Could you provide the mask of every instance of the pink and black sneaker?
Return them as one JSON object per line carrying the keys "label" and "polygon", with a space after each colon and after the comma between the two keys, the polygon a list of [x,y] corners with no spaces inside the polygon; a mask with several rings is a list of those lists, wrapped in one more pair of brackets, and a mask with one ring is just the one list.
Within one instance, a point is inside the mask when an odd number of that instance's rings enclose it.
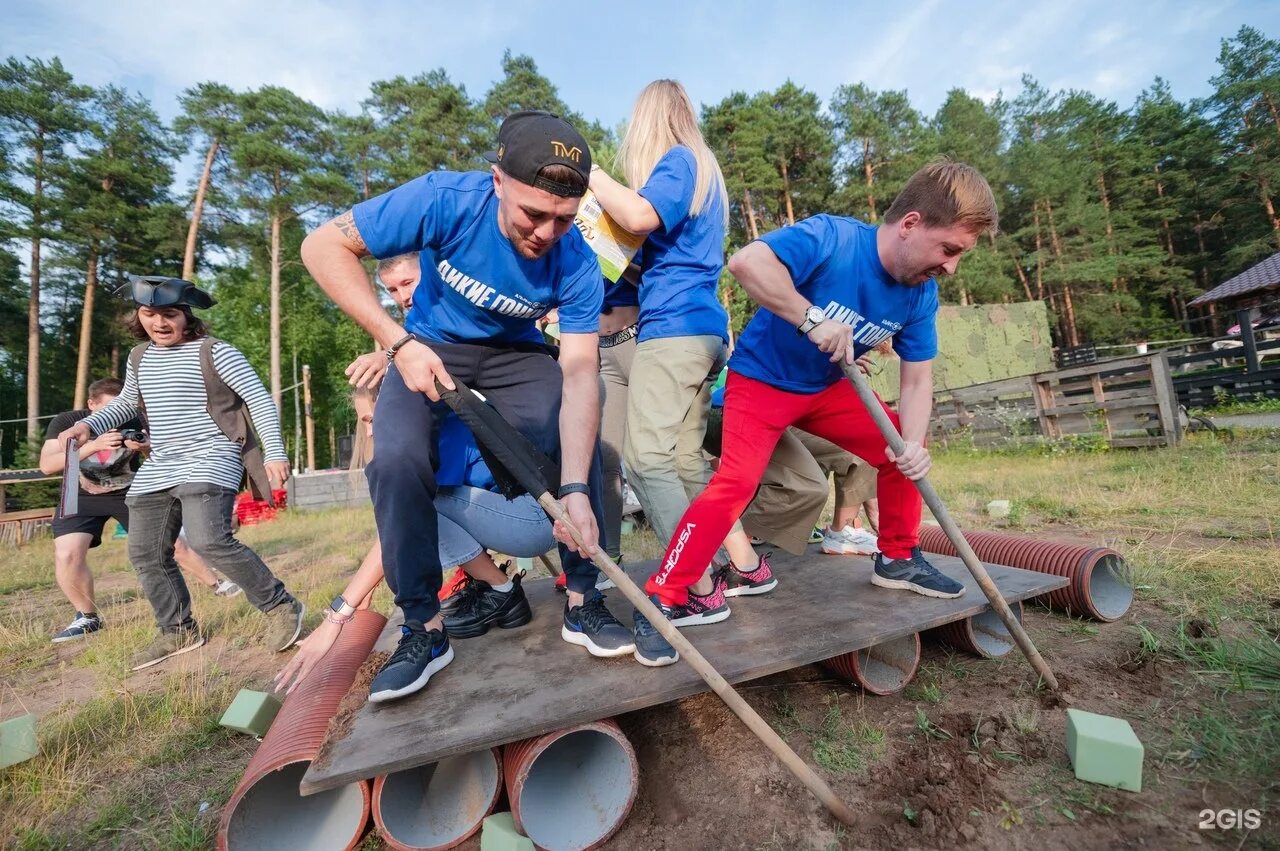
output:
{"label": "pink and black sneaker", "polygon": [[725,586],[724,597],[760,595],[772,591],[778,583],[771,570],[768,560],[771,552],[760,556],[758,566],[749,572],[740,571],[731,564],[721,571]]}
{"label": "pink and black sneaker", "polygon": [[679,627],[717,623],[728,618],[731,612],[726,600],[724,578],[717,572],[713,577],[713,589],[708,595],[698,595],[689,591],[687,603],[680,605],[672,606],[665,612],[672,624]]}

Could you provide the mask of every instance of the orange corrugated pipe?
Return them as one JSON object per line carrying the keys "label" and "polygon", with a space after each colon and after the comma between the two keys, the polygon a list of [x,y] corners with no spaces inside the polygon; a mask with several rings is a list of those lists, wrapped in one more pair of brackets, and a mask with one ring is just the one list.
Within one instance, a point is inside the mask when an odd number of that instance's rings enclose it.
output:
{"label": "orange corrugated pipe", "polygon": [[361,610],[345,625],[333,647],[285,701],[223,811],[217,838],[219,851],[281,851],[293,848],[324,849],[352,849],[358,844],[369,822],[370,786],[365,780],[302,798],[297,788],[305,771],[318,752],[330,722],[387,621],[378,613]]}
{"label": "orange corrugated pipe", "polygon": [[372,788],[372,813],[377,830],[386,844],[397,851],[445,851],[465,841],[480,829],[485,818],[496,806],[503,787],[501,751],[496,747],[377,777]]}
{"label": "orange corrugated pipe", "polygon": [[545,851],[587,851],[601,847],[626,820],[638,792],[638,765],[633,746],[612,719],[586,723],[506,745],[502,753],[507,794],[516,828]]}
{"label": "orange corrugated pipe", "polygon": [[921,653],[921,642],[918,632],[913,634],[827,659],[819,663],[824,669],[872,694],[879,695],[889,695],[902,690],[913,678],[919,665]]}
{"label": "orange corrugated pipe", "polygon": [[[996,532],[965,532],[964,536],[980,560],[1064,577],[1069,580],[1068,584],[1043,596],[1049,605],[1075,615],[1086,615],[1096,620],[1110,622],[1123,616],[1132,604],[1134,590],[1124,558],[1113,549],[1085,543],[1067,544]],[[956,550],[939,527],[925,524],[920,530],[920,547],[927,552],[955,556]]]}
{"label": "orange corrugated pipe", "polygon": [[[982,613],[929,630],[930,635],[945,642],[955,648],[988,659],[1000,658],[1012,650],[1015,644],[1008,630],[993,610],[988,609]],[[1023,604],[1019,601],[1008,604],[1019,623],[1023,621]]]}

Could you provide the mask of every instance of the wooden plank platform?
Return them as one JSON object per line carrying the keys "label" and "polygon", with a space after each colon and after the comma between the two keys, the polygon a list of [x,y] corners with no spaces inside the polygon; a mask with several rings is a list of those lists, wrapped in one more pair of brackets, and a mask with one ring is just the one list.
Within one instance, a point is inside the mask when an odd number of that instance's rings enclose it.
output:
{"label": "wooden plank platform", "polygon": [[[455,662],[434,677],[425,691],[397,702],[363,706],[347,736],[326,744],[300,784],[303,795],[334,788],[353,781],[407,768],[709,691],[702,679],[684,662],[658,669],[644,668],[631,658],[597,659],[559,638],[563,597],[553,592],[550,578],[524,584],[535,616],[529,625],[513,630],[494,629],[480,639],[454,640]],[[955,600],[941,600],[870,585],[871,559],[823,556],[813,546],[804,557],[777,554],[773,561],[780,584],[772,594],[731,599],[732,617],[724,623],[685,629],[685,634],[729,682],[746,681],[818,661],[977,614],[989,606],[959,558],[930,556],[931,561],[948,575],[966,584],[966,594]],[[1064,578],[988,564],[992,578],[1010,602],[1042,594],[1067,584]],[[632,608],[617,590],[607,592],[610,609],[626,624],[631,625]],[[649,575],[655,561],[628,566],[627,573],[640,582]],[[393,619],[384,638],[397,628]]]}

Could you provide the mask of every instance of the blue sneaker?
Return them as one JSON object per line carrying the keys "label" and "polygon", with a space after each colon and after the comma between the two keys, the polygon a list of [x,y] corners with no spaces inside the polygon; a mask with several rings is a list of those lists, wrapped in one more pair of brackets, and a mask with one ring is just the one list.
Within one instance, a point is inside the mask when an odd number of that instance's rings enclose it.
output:
{"label": "blue sneaker", "polygon": [[431,676],[447,666],[455,657],[446,633],[442,630],[426,631],[420,621],[406,621],[402,628],[402,637],[396,650],[372,680],[368,700],[374,704],[392,700],[417,692],[426,686]]}
{"label": "blue sneaker", "polygon": [[[633,613],[635,646],[634,657],[640,664],[650,667],[661,667],[676,663],[679,659],[679,654],[642,613],[638,610]],[[655,595],[650,598],[664,615],[669,615],[670,607],[663,605]]]}
{"label": "blue sneaker", "polygon": [[942,574],[922,556],[920,547],[912,549],[911,559],[897,559],[886,561],[882,553],[875,554],[872,584],[885,588],[910,590],[929,597],[950,599],[960,597],[965,591],[964,585]]}
{"label": "blue sneaker", "polygon": [[594,590],[590,596],[585,598],[582,605],[570,608],[567,601],[564,612],[561,637],[568,643],[583,647],[592,655],[601,658],[609,658],[627,655],[636,651],[631,632],[614,617],[606,606],[604,595]]}
{"label": "blue sneaker", "polygon": [[102,621],[97,613],[84,613],[77,611],[76,616],[68,626],[52,638],[52,643],[61,643],[82,638],[102,628]]}

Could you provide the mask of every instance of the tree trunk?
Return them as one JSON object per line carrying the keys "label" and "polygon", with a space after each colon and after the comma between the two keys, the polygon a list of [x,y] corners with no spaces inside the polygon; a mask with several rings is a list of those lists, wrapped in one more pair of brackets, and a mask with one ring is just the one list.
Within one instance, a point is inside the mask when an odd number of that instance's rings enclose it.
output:
{"label": "tree trunk", "polygon": [[1024,289],[1024,293],[1028,302],[1034,300],[1028,279],[1016,256],[1011,253],[1011,260],[1016,273]]}
{"label": "tree trunk", "polygon": [[1063,253],[1061,243],[1056,228],[1053,211],[1050,201],[1046,198],[1044,202],[1048,220],[1052,247],[1053,247],[1056,264],[1060,269],[1062,265]]}
{"label": "tree trunk", "polygon": [[728,342],[729,353],[732,354],[735,344],[735,335],[733,329],[733,316],[731,303],[727,289],[722,288],[720,294],[720,301],[726,312],[728,318],[727,322]]}
{"label": "tree trunk", "polygon": [[876,199],[873,188],[874,178],[874,168],[870,160],[870,140],[863,140],[863,169],[870,223],[876,223],[878,218]]}
{"label": "tree trunk", "polygon": [[199,226],[206,194],[210,182],[212,169],[220,143],[215,137],[211,142],[197,187],[191,220],[186,239],[182,272],[182,279],[191,280],[194,273],[195,256]]}
{"label": "tree trunk", "polygon": [[97,283],[98,249],[96,242],[91,242],[89,249],[89,257],[86,270],[86,280],[82,314],[73,401],[73,408],[78,409],[85,407],[87,392],[90,353],[92,342],[92,327],[95,295]]}
{"label": "tree trunk", "polygon": [[278,413],[282,411],[282,394],[280,348],[281,341],[280,326],[280,276],[281,260],[280,256],[281,218],[279,212],[273,212],[271,222],[270,247],[270,380],[272,397]]}
{"label": "tree trunk", "polygon": [[751,239],[754,240],[759,238],[759,230],[756,216],[752,202],[749,188],[744,190],[744,208],[747,218],[748,233]]}
{"label": "tree trunk", "polygon": [[1064,282],[1062,286],[1063,293],[1064,315],[1066,319],[1069,344],[1074,347],[1080,345],[1080,340],[1076,324],[1073,302],[1071,297],[1070,286]]}
{"label": "tree trunk", "polygon": [[[1162,205],[1161,222],[1167,253],[1172,260],[1176,257],[1168,216],[1163,210],[1163,203]],[[1157,163],[1154,167],[1156,178],[1155,184],[1158,197],[1163,200],[1165,196],[1159,166]]]}
{"label": "tree trunk", "polygon": [[1277,244],[1280,247],[1280,217],[1277,217],[1276,210],[1269,189],[1269,183],[1265,176],[1259,173],[1256,178],[1263,206],[1269,221],[1273,229]]}
{"label": "tree trunk", "polygon": [[1206,253],[1206,249],[1203,232],[1204,224],[1197,208],[1194,213],[1196,223],[1194,229],[1197,237],[1199,266],[1198,273],[1198,279],[1201,287],[1207,290],[1209,285],[1207,267],[1205,263]]}
{"label": "tree trunk", "polygon": [[30,273],[31,282],[28,309],[27,411],[27,437],[29,442],[37,442],[40,437],[39,415],[40,399],[40,302],[41,206],[43,198],[44,137],[42,128],[38,128],[34,144],[34,181],[32,207],[32,235]]}
{"label": "tree trunk", "polygon": [[113,340],[111,350],[111,376],[117,378],[121,378],[120,361],[120,345],[118,340]]}
{"label": "tree trunk", "polygon": [[788,225],[794,225],[795,221],[792,202],[788,168],[785,157],[780,157],[779,162],[780,172],[783,183],[783,193],[784,197],[785,213]]}
{"label": "tree trunk", "polygon": [[1262,98],[1267,106],[1277,130],[1277,133],[1280,134],[1280,116],[1275,103],[1269,94],[1263,93]]}
{"label": "tree trunk", "polygon": [[1035,229],[1036,268],[1035,275],[1037,299],[1045,300],[1045,290],[1043,278],[1043,252],[1040,219],[1040,203],[1038,199],[1034,205],[1033,217]]}

